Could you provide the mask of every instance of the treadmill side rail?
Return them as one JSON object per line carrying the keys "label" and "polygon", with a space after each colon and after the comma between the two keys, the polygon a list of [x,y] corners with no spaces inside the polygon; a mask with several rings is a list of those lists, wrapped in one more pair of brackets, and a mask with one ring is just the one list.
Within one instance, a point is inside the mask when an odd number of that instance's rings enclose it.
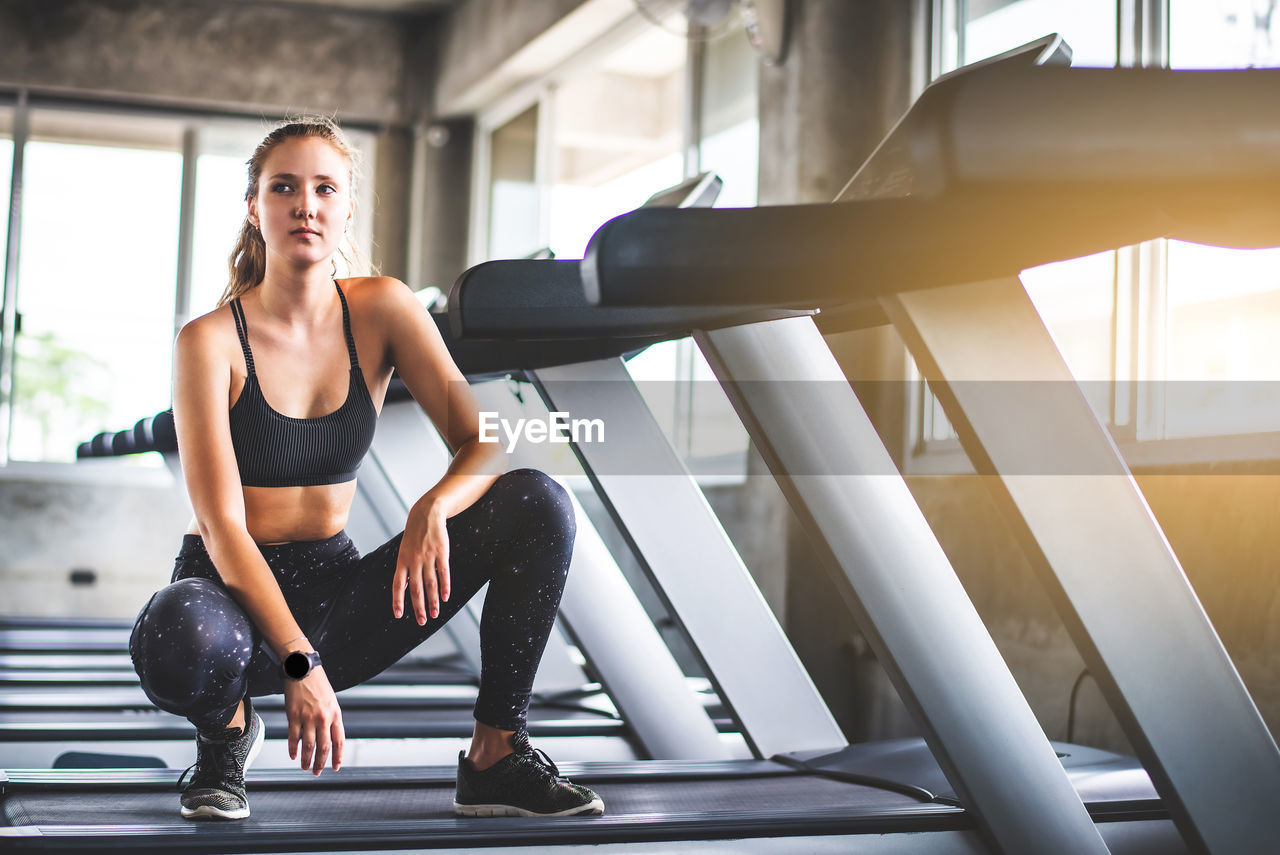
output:
{"label": "treadmill side rail", "polygon": [[[611,435],[608,443],[580,443],[572,446],[604,501],[692,641],[724,699],[742,725],[746,739],[762,757],[807,748],[834,748],[848,743],[706,499],[661,430],[621,359],[612,359],[533,372],[535,382],[547,403],[557,410],[577,413],[608,412]],[[637,461],[644,461],[645,471],[662,474],[635,474]]]}
{"label": "treadmill side rail", "polygon": [[848,583],[855,615],[904,702],[916,717],[941,768],[990,841],[1002,852],[1077,855],[1107,852],[1105,845],[917,504],[811,318],[801,318],[699,333],[695,337],[815,547]]}
{"label": "treadmill side rail", "polygon": [[903,294],[882,301],[979,470],[1000,475],[985,479],[1014,528],[1088,666],[1191,847],[1220,855],[1260,852],[1280,839],[1280,753],[1121,455],[1087,403],[1018,278],[1009,278]]}

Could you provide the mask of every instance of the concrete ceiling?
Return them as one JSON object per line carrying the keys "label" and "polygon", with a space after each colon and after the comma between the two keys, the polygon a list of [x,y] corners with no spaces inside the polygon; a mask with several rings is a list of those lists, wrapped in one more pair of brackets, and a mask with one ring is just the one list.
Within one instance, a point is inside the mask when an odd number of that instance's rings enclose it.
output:
{"label": "concrete ceiling", "polygon": [[[460,4],[463,0],[267,0],[267,2],[284,5],[309,6],[327,9],[337,9],[378,14],[419,14],[440,13]],[[263,0],[233,0],[237,2],[262,5]]]}

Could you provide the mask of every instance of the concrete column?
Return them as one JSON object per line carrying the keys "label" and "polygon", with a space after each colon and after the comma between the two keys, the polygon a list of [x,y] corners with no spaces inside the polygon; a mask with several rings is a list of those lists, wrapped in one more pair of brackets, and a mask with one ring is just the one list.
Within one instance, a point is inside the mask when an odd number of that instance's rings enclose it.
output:
{"label": "concrete column", "polygon": [[373,238],[372,263],[381,274],[395,277],[414,285],[410,278],[408,249],[413,157],[411,132],[403,128],[388,128],[378,134],[375,173],[371,176],[375,195],[372,226]]}
{"label": "concrete column", "polygon": [[435,285],[447,294],[457,277],[467,268],[468,227],[470,216],[470,185],[475,121],[469,117],[431,123],[418,133],[417,160],[421,174],[420,212],[411,240],[417,240],[415,280],[410,284],[416,289]]}
{"label": "concrete column", "polygon": [[[914,99],[928,67],[927,3],[910,0],[792,0],[789,39],[784,63],[761,69],[759,204],[823,203],[832,200]],[[837,719],[850,738],[901,735],[912,727],[854,625],[841,593],[792,521],[786,559],[775,572],[785,574],[786,629]],[[902,460],[904,432],[901,384],[877,381],[902,379],[905,350],[893,330],[879,329],[831,337],[832,350],[848,375],[858,381],[864,403],[894,459]],[[750,479],[746,490],[769,494],[766,505],[783,502],[775,486],[766,479]]]}
{"label": "concrete column", "polygon": [[760,201],[761,205],[831,201],[912,101],[912,87],[921,81],[920,69],[927,68],[927,44],[918,7],[927,5],[913,0],[792,0],[788,52],[782,65],[763,68],[760,80]]}

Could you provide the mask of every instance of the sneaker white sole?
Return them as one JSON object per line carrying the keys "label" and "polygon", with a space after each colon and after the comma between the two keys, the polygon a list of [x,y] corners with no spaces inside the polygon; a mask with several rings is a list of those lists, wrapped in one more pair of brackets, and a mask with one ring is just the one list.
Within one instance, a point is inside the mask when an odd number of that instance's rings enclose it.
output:
{"label": "sneaker white sole", "polygon": [[[213,819],[234,820],[248,818],[250,814],[250,810],[247,804],[243,809],[225,810],[209,805],[204,805],[194,809],[180,807],[180,814],[182,818],[195,820],[204,819]],[[254,717],[257,721],[258,728],[257,735],[246,757],[243,771],[247,771],[260,752],[265,741],[265,726],[259,715],[255,712]]]}
{"label": "sneaker white sole", "polygon": [[250,817],[250,811],[247,806],[241,809],[233,810],[223,810],[213,806],[206,805],[193,809],[182,807],[180,811],[182,818],[191,820],[208,819],[236,820]]}
{"label": "sneaker white sole", "polygon": [[454,815],[465,817],[550,817],[584,815],[600,816],[604,813],[603,799],[597,798],[587,804],[557,812],[547,813],[540,813],[506,805],[467,805],[454,802]]}

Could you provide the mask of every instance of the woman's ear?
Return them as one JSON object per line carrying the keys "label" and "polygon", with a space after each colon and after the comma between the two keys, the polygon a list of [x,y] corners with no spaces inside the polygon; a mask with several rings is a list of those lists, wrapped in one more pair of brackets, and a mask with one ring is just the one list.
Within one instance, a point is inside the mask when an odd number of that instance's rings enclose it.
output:
{"label": "woman's ear", "polygon": [[260,228],[259,220],[257,211],[256,198],[250,197],[247,201],[247,209],[248,207],[247,219],[251,226],[256,229]]}

